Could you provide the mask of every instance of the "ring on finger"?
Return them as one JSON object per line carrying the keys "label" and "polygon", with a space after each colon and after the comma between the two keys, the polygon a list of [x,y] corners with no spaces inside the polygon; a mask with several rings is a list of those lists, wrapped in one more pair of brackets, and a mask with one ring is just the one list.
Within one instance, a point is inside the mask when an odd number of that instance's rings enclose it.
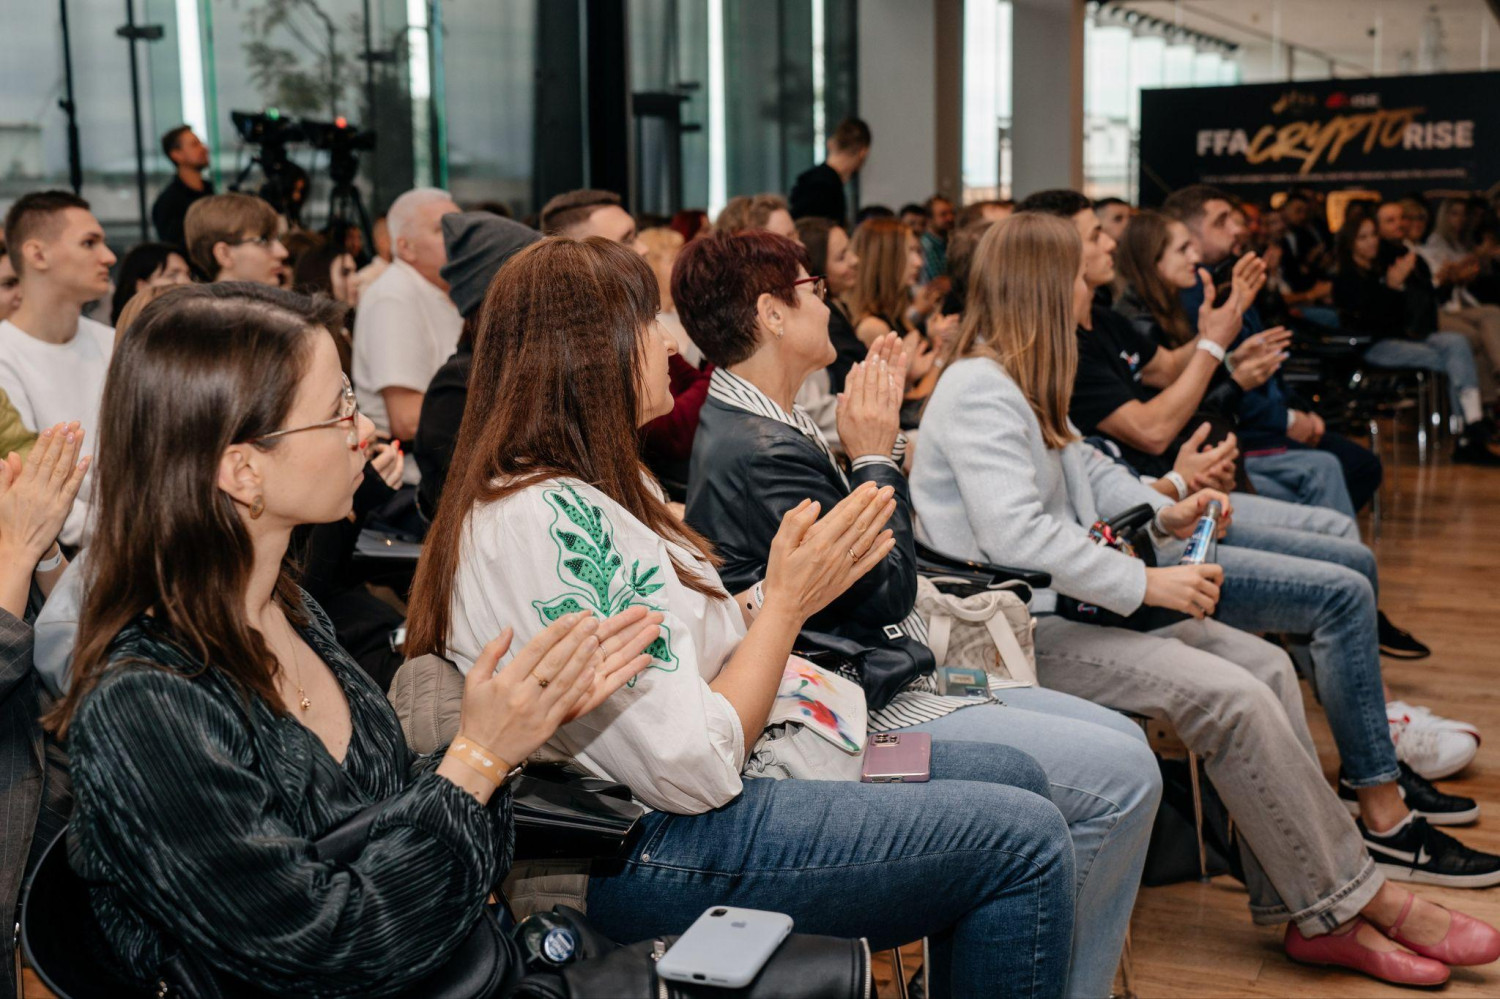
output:
{"label": "ring on finger", "polygon": [[868,552],[856,553],[852,547],[848,551],[848,553],[850,558],[855,561],[858,561]]}
{"label": "ring on finger", "polygon": [[549,678],[538,677],[537,680],[539,686],[545,689],[551,682]]}

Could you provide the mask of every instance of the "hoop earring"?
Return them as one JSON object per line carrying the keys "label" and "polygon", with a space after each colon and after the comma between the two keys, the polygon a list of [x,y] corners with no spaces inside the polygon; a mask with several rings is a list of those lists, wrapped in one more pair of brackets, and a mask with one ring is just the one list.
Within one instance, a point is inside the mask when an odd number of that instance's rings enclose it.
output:
{"label": "hoop earring", "polygon": [[251,519],[257,519],[263,514],[265,506],[263,495],[256,495],[249,506],[248,512]]}

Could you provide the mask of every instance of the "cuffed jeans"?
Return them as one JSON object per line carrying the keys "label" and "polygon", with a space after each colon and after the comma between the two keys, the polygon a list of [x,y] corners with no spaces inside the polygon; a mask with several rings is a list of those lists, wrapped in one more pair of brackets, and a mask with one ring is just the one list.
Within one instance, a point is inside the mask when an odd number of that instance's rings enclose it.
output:
{"label": "cuffed jeans", "polygon": [[929,731],[934,739],[1004,744],[1024,751],[1042,766],[1050,785],[1050,796],[1069,825],[1075,860],[1075,931],[1066,989],[1067,996],[1096,999],[1110,994],[1127,932],[1161,792],[1160,771],[1139,726],[1113,710],[1055,691],[1033,687],[997,691],[1001,703],[968,707],[902,731]]}
{"label": "cuffed jeans", "polygon": [[1472,390],[1474,403],[1478,403],[1480,386],[1474,351],[1465,337],[1458,332],[1434,332],[1423,340],[1384,339],[1373,344],[1363,356],[1367,362],[1378,367],[1390,369],[1419,369],[1443,374],[1447,377],[1451,411],[1455,415],[1465,415],[1463,394]]}
{"label": "cuffed jeans", "polygon": [[621,941],[682,932],[710,905],[737,905],[791,914],[798,932],[869,939],[872,949],[885,949],[926,937],[931,943],[930,981],[934,996],[1060,997],[1064,986],[1073,922],[1073,859],[1066,824],[1047,796],[1047,778],[1035,761],[1007,747],[975,742],[933,742],[931,782],[894,784],[751,779],[734,801],[710,812],[689,816],[655,812],[642,818],[643,832],[630,856],[611,872],[596,867],[588,890],[588,916],[604,934]]}
{"label": "cuffed jeans", "polygon": [[1353,918],[1373,898],[1383,883],[1348,812],[1324,779],[1306,723],[1300,690],[1288,657],[1272,645],[1216,621],[1188,620],[1151,633],[1093,626],[1046,614],[1037,618],[1036,645],[1039,675],[1044,685],[1135,714],[1167,719],[1187,746],[1202,757],[1209,776],[1239,828],[1253,918],[1260,924],[1294,921],[1305,935],[1326,933]]}

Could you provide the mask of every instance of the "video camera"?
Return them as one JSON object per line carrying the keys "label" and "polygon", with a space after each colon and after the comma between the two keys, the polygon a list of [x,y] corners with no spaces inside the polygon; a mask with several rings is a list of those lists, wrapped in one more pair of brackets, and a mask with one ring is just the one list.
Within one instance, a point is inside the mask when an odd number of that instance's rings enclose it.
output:
{"label": "video camera", "polygon": [[349,124],[345,118],[339,117],[332,122],[321,122],[304,119],[300,123],[300,127],[307,140],[316,148],[337,154],[346,151],[366,151],[375,149],[376,132]]}
{"label": "video camera", "polygon": [[244,142],[266,146],[276,146],[291,142],[302,141],[306,138],[303,125],[292,119],[282,117],[278,109],[270,108],[261,113],[231,111],[231,120]]}

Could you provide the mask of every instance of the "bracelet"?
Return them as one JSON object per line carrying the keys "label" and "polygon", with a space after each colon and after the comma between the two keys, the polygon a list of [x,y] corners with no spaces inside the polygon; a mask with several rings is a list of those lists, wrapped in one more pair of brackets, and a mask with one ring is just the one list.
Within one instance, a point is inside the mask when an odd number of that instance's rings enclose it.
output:
{"label": "bracelet", "polygon": [[1224,356],[1223,365],[1226,371],[1226,372],[1232,376],[1235,372],[1236,366],[1233,360],[1233,355],[1232,354]]}
{"label": "bracelet", "polygon": [[1189,494],[1189,489],[1186,480],[1177,472],[1174,470],[1166,473],[1163,478],[1170,482],[1176,491],[1178,500],[1182,500],[1187,498]]}
{"label": "bracelet", "polygon": [[1200,338],[1196,344],[1196,349],[1201,350],[1207,353],[1217,361],[1222,363],[1226,357],[1226,353],[1223,347],[1211,341]]}
{"label": "bracelet", "polygon": [[1148,525],[1148,530],[1154,540],[1163,541],[1170,539],[1172,536],[1171,532],[1167,530],[1160,520],[1161,509],[1159,508]]}
{"label": "bracelet", "polygon": [[495,753],[459,734],[447,749],[457,760],[483,776],[498,788],[520,771],[521,766],[511,767]]}
{"label": "bracelet", "polygon": [[64,562],[64,555],[61,547],[55,540],[52,547],[55,553],[50,557],[38,562],[34,571],[37,573],[44,573],[56,570]]}
{"label": "bracelet", "polygon": [[753,588],[752,593],[754,604],[754,610],[759,610],[764,606],[765,598],[764,579],[756,582]]}

